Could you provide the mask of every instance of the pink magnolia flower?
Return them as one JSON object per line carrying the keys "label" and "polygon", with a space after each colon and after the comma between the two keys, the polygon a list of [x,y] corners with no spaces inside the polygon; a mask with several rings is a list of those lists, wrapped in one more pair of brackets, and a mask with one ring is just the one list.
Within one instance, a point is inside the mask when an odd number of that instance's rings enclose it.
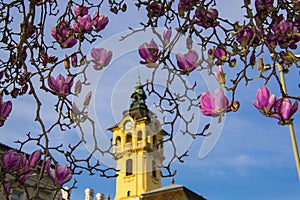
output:
{"label": "pink magnolia flower", "polygon": [[109,64],[112,58],[112,51],[107,51],[106,49],[102,48],[96,48],[94,47],[91,51],[91,55],[94,60],[94,61],[96,64],[92,67],[96,70],[100,70],[105,67]]}
{"label": "pink magnolia flower", "polygon": [[292,49],[296,49],[297,48],[297,44],[296,43],[300,41],[299,32],[299,31],[296,25],[294,25],[298,23],[292,24],[294,23],[287,20],[283,19],[278,23],[277,24],[275,23],[273,24],[271,30],[273,31],[267,37],[267,42],[273,46],[276,46],[277,44],[282,48],[286,49],[287,47]]}
{"label": "pink magnolia flower", "polygon": [[21,156],[17,152],[13,150],[11,150],[4,152],[2,155],[2,166],[8,170],[11,171],[9,170],[13,171],[18,169],[19,167],[20,160]]}
{"label": "pink magnolia flower", "polygon": [[97,13],[99,12],[94,12],[93,17],[93,24],[95,28],[96,31],[98,32],[104,29],[107,25],[109,21],[109,18],[104,16],[104,15]]}
{"label": "pink magnolia flower", "polygon": [[279,124],[287,124],[291,123],[292,119],[291,118],[294,113],[298,110],[298,101],[295,101],[295,102],[293,105],[291,99],[287,98],[280,97],[274,104],[274,111],[275,113],[270,116],[276,118],[279,120]]}
{"label": "pink magnolia flower", "polygon": [[139,54],[144,60],[145,61],[140,61],[141,64],[144,64],[149,67],[157,67],[157,64],[155,63],[158,59],[159,55],[159,51],[158,46],[153,39],[152,39],[149,44],[147,43],[143,43],[143,44],[139,46]]}
{"label": "pink magnolia flower", "polygon": [[18,154],[20,155],[19,164],[19,169],[21,172],[25,172],[29,171],[29,164],[25,154]]}
{"label": "pink magnolia flower", "polygon": [[197,9],[196,14],[196,20],[197,18],[196,24],[200,26],[201,26],[206,29],[210,27],[214,27],[218,25],[217,19],[218,17],[218,11],[215,9],[209,8],[211,9],[205,10],[201,9]]}
{"label": "pink magnolia flower", "polygon": [[[239,31],[238,32],[236,36],[236,40],[242,45],[240,46],[246,47],[248,45],[257,45],[260,41],[261,39],[256,35],[254,38],[254,29],[253,31],[251,27],[245,27],[241,26]],[[257,32],[261,33],[260,32],[262,31],[258,28],[256,28]]]}
{"label": "pink magnolia flower", "polygon": [[28,163],[30,167],[35,168],[37,164],[40,160],[41,158],[42,152],[41,150],[37,150],[34,152],[29,156]]}
{"label": "pink magnolia flower", "polygon": [[22,154],[18,153],[14,150],[10,150],[5,152],[2,154],[2,166],[11,173],[14,173],[18,178],[18,182],[21,184],[25,183],[28,178],[34,175],[34,170],[33,172],[32,168],[35,168],[41,157],[41,153],[43,153],[39,150],[38,150],[34,152],[29,156],[29,160],[28,161],[25,154]]}
{"label": "pink magnolia flower", "polygon": [[220,85],[224,86],[226,82],[225,75],[226,77],[226,73],[224,73],[221,65],[219,65],[218,68],[217,72],[214,72],[217,82],[218,81]]}
{"label": "pink magnolia flower", "polygon": [[51,166],[51,161],[52,160],[48,159],[45,164],[45,169],[44,171],[49,175],[53,182],[55,186],[61,186],[65,183],[69,181],[72,177],[72,170],[71,170],[65,165],[63,165],[57,164],[54,170]]}
{"label": "pink magnolia flower", "polygon": [[72,85],[73,85],[73,77],[69,76],[68,75],[66,79],[63,75],[59,74],[56,79],[53,77],[51,75],[49,79],[48,77],[48,84],[51,89],[59,95],[65,96],[66,95],[70,93]]}
{"label": "pink magnolia flower", "polygon": [[256,96],[257,100],[258,101],[253,101],[254,106],[264,115],[269,116],[276,100],[276,98],[275,94],[272,94],[270,97],[270,92],[268,88],[266,87],[261,87],[257,92]]}
{"label": "pink magnolia flower", "polygon": [[76,22],[73,27],[76,33],[77,32],[82,32],[82,31],[84,32],[91,33],[93,24],[93,20],[92,20],[90,15],[85,15],[83,16],[78,16],[76,20]]}
{"label": "pink magnolia flower", "polygon": [[67,182],[72,178],[72,170],[71,170],[65,165],[57,165],[56,168],[56,173],[58,181],[59,184],[62,185]]}
{"label": "pink magnolia flower", "polygon": [[226,112],[234,111],[238,110],[239,104],[240,103],[236,101],[233,106],[231,105],[230,104],[228,99],[224,94],[223,90],[221,88],[217,88],[214,93],[214,98],[209,91],[205,91],[204,94],[203,92],[200,98],[200,109],[203,114],[207,116],[217,117],[218,116]]}
{"label": "pink magnolia flower", "polygon": [[12,109],[12,103],[11,101],[3,102],[2,100],[2,96],[0,96],[0,127],[3,126],[6,119],[9,115]]}
{"label": "pink magnolia flower", "polygon": [[192,50],[189,51],[189,52],[183,55],[179,53],[176,54],[177,64],[179,68],[183,70],[182,74],[187,74],[187,75],[195,69],[198,64],[198,55],[196,51]]}
{"label": "pink magnolia flower", "polygon": [[219,47],[218,46],[215,50],[214,54],[216,58],[221,60],[225,60],[226,58],[227,53],[226,52],[223,48]]}
{"label": "pink magnolia flower", "polygon": [[74,31],[71,27],[68,21],[62,21],[55,27],[51,29],[51,34],[54,39],[59,43],[62,48],[70,48],[74,46],[77,42],[77,40],[75,37]]}
{"label": "pink magnolia flower", "polygon": [[223,61],[227,58],[227,54],[226,50],[222,47],[218,47],[214,49],[209,49],[208,52],[209,55],[212,59],[217,58],[218,60],[222,60]]}
{"label": "pink magnolia flower", "polygon": [[77,16],[83,16],[88,14],[88,8],[86,6],[76,5],[74,8],[74,14]]}

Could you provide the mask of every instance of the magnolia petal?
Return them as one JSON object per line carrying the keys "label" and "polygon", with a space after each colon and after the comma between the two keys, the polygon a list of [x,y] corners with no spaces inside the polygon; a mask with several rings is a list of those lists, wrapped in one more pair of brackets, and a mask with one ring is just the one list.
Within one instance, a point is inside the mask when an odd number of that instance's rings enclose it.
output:
{"label": "magnolia petal", "polygon": [[183,70],[187,70],[186,69],[188,66],[188,64],[184,56],[185,55],[183,55],[179,53],[176,54],[177,63],[178,67]]}
{"label": "magnolia petal", "polygon": [[169,30],[165,31],[164,30],[163,37],[164,44],[168,44],[170,41],[170,40],[172,33],[172,29],[167,29]]}
{"label": "magnolia petal", "polygon": [[0,104],[0,116],[4,117],[6,118],[10,113],[12,109],[12,102],[10,101],[6,101],[8,102],[4,102],[1,106]]}
{"label": "magnolia petal", "polygon": [[106,55],[105,56],[104,62],[103,63],[103,67],[106,67],[110,62],[112,58],[112,51],[108,51]]}
{"label": "magnolia petal", "polygon": [[296,101],[293,105],[291,109],[291,117],[298,109],[298,102],[296,99]]}
{"label": "magnolia petal", "polygon": [[28,160],[28,162],[29,166],[35,168],[37,164],[40,160],[41,158],[42,152],[41,150],[37,150],[31,154]]}
{"label": "magnolia petal", "polygon": [[227,100],[227,96],[226,98],[223,91],[221,88],[217,88],[214,93],[214,99],[215,109],[221,110],[225,108],[226,108],[226,107],[229,103],[228,98]]}
{"label": "magnolia petal", "polygon": [[65,165],[57,165],[56,170],[57,179],[59,184],[62,185],[67,182],[72,178],[72,171]]}
{"label": "magnolia petal", "polygon": [[96,62],[99,58],[98,56],[100,53],[100,49],[98,48],[94,48],[96,47],[92,48],[91,53],[92,58],[96,60]]}
{"label": "magnolia petal", "polygon": [[270,96],[270,92],[268,88],[267,87],[263,87],[259,89],[257,93],[257,96],[256,96],[259,103],[262,107],[267,107],[269,98]]}
{"label": "magnolia petal", "polygon": [[185,57],[187,61],[192,63],[193,65],[197,63],[198,59],[198,53],[196,51],[192,50],[189,51],[189,52],[185,54]]}
{"label": "magnolia petal", "polygon": [[214,108],[214,104],[210,93],[209,91],[204,91],[206,92],[203,92],[200,98],[200,109],[203,114],[207,116],[211,116],[213,113]]}

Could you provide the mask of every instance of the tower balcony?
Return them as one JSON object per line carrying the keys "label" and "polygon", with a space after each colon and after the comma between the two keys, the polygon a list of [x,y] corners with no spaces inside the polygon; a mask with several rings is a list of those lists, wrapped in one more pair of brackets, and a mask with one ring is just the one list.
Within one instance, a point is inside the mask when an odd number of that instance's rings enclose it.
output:
{"label": "tower balcony", "polygon": [[163,149],[161,145],[154,145],[147,142],[146,143],[143,141],[137,141],[137,142],[134,146],[132,142],[125,143],[123,148],[120,146],[115,146],[115,153],[121,153],[125,151],[129,151],[143,149],[150,152],[155,151],[157,151],[163,153]]}
{"label": "tower balcony", "polygon": [[121,152],[121,147],[120,146],[116,146],[115,149],[115,151],[116,153]]}
{"label": "tower balcony", "polygon": [[138,141],[137,144],[137,148],[139,148],[143,147],[143,141]]}
{"label": "tower balcony", "polygon": [[125,143],[125,150],[127,150],[132,149],[132,143],[130,141],[129,143]]}

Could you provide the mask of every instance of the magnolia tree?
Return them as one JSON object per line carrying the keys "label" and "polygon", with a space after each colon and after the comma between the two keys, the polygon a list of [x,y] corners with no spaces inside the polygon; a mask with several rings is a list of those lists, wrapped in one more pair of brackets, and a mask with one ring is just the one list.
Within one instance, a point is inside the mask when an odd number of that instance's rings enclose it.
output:
{"label": "magnolia tree", "polygon": [[[121,0],[98,1],[84,0],[80,1],[70,0],[65,3],[55,0],[0,1],[1,56],[0,61],[0,127],[5,126],[6,121],[13,120],[14,106],[13,102],[22,100],[23,96],[29,96],[35,103],[35,121],[31,122],[38,125],[40,133],[36,135],[24,129],[26,139],[16,141],[20,148],[2,153],[0,180],[7,199],[13,187],[35,188],[37,192],[27,194],[28,199],[33,199],[41,188],[58,192],[64,184],[74,178],[73,186],[67,191],[72,190],[76,185],[76,176],[85,171],[107,177],[116,177],[116,169],[100,165],[101,160],[92,159],[95,154],[107,155],[113,157],[114,142],[105,147],[98,145],[95,130],[95,120],[89,115],[88,108],[94,92],[86,89],[91,82],[87,70],[100,71],[109,66],[114,54],[113,49],[98,47],[92,45],[102,40],[101,34],[108,31],[109,17],[102,14],[107,9],[114,15],[121,16],[134,3],[135,11],[145,15],[138,28],[130,28],[130,33],[120,39],[125,40],[149,29],[153,36],[135,47],[142,66],[152,71],[151,78],[142,86],[148,94],[158,97],[157,106],[167,117],[163,119],[162,125],[169,128],[170,133],[162,142],[172,144],[174,152],[171,159],[160,167],[165,170],[164,176],[172,176],[171,163],[175,160],[183,161],[188,152],[177,153],[173,132],[176,120],[182,120],[186,126],[181,132],[195,138],[199,136],[208,136],[209,123],[198,132],[190,131],[189,127],[193,122],[193,117],[186,117],[179,108],[183,102],[188,102],[189,108],[193,107],[203,114],[221,120],[226,112],[238,111],[240,105],[236,91],[243,85],[260,78],[264,82],[258,90],[253,104],[259,112],[267,117],[276,119],[280,125],[290,125],[294,122],[292,117],[298,108],[299,96],[288,94],[280,77],[281,72],[289,72],[298,73],[298,58],[295,52],[300,38],[300,1],[275,0],[244,0],[242,8],[245,14],[243,21],[233,21],[220,17],[216,0],[197,1],[191,0],[151,0],[147,1],[139,0],[128,2]],[[214,77],[220,86],[213,91],[203,91],[195,97],[189,95],[202,80],[195,81],[192,87],[186,83],[185,78],[199,71],[206,71]],[[80,138],[73,144],[51,144],[52,132],[63,132],[75,128],[80,132]],[[81,156],[77,152],[86,141],[83,125],[87,122],[92,128],[94,143],[93,150],[87,155]],[[54,106],[55,118],[51,123],[45,121],[45,112],[41,96],[49,96]],[[166,71],[166,88],[162,91],[156,89],[154,82],[159,72],[158,68]],[[179,94],[168,89],[175,79],[180,80],[185,87],[185,93]],[[186,37],[185,53],[175,51],[174,47],[182,35]],[[36,144],[36,149],[30,156],[20,152],[29,143]],[[42,183],[46,175],[52,179],[53,187]],[[25,181],[33,175],[38,182],[31,185]],[[77,96],[84,96],[81,105],[71,99]],[[270,90],[268,86],[270,79],[278,84]],[[164,32],[158,31],[156,27],[164,27]],[[83,48],[87,43],[91,48]],[[281,93],[279,97],[272,93]],[[230,96],[226,97],[224,91]],[[39,169],[37,163],[41,164]]]}

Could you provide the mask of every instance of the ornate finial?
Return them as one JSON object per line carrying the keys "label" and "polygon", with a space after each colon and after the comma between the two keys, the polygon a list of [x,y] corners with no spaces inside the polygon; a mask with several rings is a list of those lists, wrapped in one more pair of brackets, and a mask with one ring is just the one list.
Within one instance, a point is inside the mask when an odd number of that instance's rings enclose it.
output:
{"label": "ornate finial", "polygon": [[141,85],[140,76],[140,72],[138,67],[138,74],[137,81],[135,87],[137,90]]}
{"label": "ornate finial", "polygon": [[174,184],[175,182],[174,178],[172,176],[171,178],[171,184]]}

